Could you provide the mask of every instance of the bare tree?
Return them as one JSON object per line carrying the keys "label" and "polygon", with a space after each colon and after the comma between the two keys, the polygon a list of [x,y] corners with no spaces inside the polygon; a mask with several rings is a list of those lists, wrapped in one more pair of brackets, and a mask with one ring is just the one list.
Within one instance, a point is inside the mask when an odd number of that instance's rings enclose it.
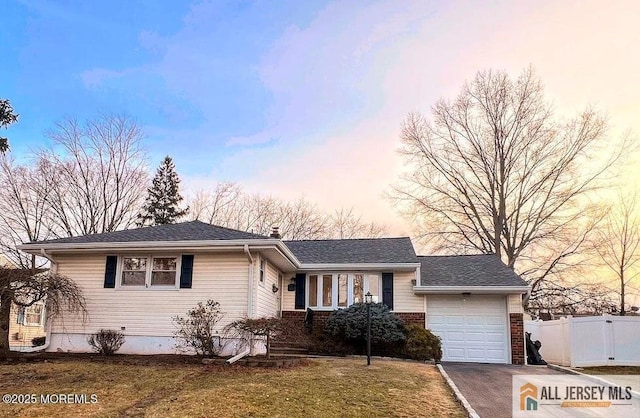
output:
{"label": "bare tree", "polygon": [[68,119],[56,125],[49,135],[61,152],[49,151],[40,153],[40,164],[49,169],[46,173],[48,182],[52,187],[49,194],[49,202],[56,233],[63,236],[69,236],[108,232],[129,227],[134,223],[138,211],[142,204],[148,181],[145,156],[141,146],[142,134],[136,123],[127,117],[114,115],[101,117],[81,123],[73,119]]}
{"label": "bare tree", "polygon": [[574,315],[578,314],[601,315],[607,313],[612,313],[616,311],[616,304],[610,290],[604,286],[600,285],[591,285],[583,283],[579,284],[566,286],[556,282],[544,281],[534,290],[535,294],[531,297],[528,311],[539,318],[544,314],[557,315]]}
{"label": "bare tree", "polygon": [[640,216],[638,212],[637,195],[632,195],[628,197],[620,197],[617,205],[611,209],[602,228],[598,230],[595,246],[596,251],[605,266],[614,273],[618,283],[618,292],[620,296],[619,312],[622,317],[627,313],[625,298],[627,287],[631,281],[637,278],[640,273],[639,265],[640,257]]}
{"label": "bare tree", "polygon": [[14,269],[0,266],[0,357],[5,357],[10,354],[9,337],[10,317],[11,307],[15,305],[26,307],[41,301],[45,301],[45,309],[49,321],[65,312],[82,314],[84,319],[87,313],[83,293],[74,281],[64,276],[47,272],[37,272],[32,269]]}
{"label": "bare tree", "polygon": [[327,217],[318,209],[317,205],[301,197],[295,201],[287,202],[280,202],[276,219],[274,225],[280,227],[280,231],[283,236],[290,240],[316,239],[325,235],[327,231]]}
{"label": "bare tree", "polygon": [[334,238],[377,238],[387,233],[383,226],[373,222],[368,223],[355,213],[354,208],[336,210],[331,216],[319,209],[317,205],[303,197],[290,201],[257,194],[247,194],[236,183],[219,183],[211,192],[199,190],[189,202],[191,210],[190,219],[199,220],[217,225],[265,235],[269,235],[274,226],[278,226],[283,238],[292,240]]}
{"label": "bare tree", "polygon": [[29,242],[47,239],[51,234],[47,200],[52,186],[42,174],[43,168],[40,163],[30,166],[16,164],[12,158],[3,154],[0,158],[0,184],[4,184],[0,192],[0,250],[18,267],[32,269],[43,267],[47,260],[17,250],[16,246],[24,242]]}
{"label": "bare tree", "polygon": [[194,197],[189,203],[190,211],[187,216],[192,220],[198,220],[218,225],[231,225],[232,214],[238,212],[238,204],[243,192],[241,188],[237,184],[230,182],[222,182],[217,184],[211,192],[203,190],[197,191]]}
{"label": "bare tree", "polygon": [[551,272],[579,251],[586,238],[586,231],[580,228],[590,223],[583,220],[586,202],[585,195],[597,187],[604,174],[620,156],[619,152],[611,152],[611,144],[605,141],[606,127],[605,119],[589,108],[565,123],[554,118],[552,107],[545,101],[542,83],[529,67],[513,82],[505,72],[480,71],[472,82],[464,85],[455,101],[440,100],[433,106],[431,121],[419,114],[410,114],[402,126],[402,153],[410,169],[402,183],[395,187],[395,197],[406,203],[422,238],[442,251],[496,253],[509,267],[521,270],[520,262],[529,257],[546,257],[540,268]]}
{"label": "bare tree", "polygon": [[386,228],[382,225],[371,222],[368,223],[362,220],[362,217],[356,214],[353,208],[345,208],[343,207],[334,211],[330,218],[330,236],[333,238],[345,239],[354,238],[378,238],[386,234]]}

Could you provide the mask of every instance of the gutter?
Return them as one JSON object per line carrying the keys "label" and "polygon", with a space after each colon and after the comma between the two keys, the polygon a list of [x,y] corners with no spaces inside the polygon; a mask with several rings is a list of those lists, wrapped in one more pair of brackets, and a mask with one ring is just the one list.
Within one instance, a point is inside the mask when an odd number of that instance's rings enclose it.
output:
{"label": "gutter", "polygon": [[421,264],[419,263],[321,263],[313,264],[310,263],[306,264],[301,264],[299,271],[337,270],[344,271],[371,270],[393,270],[398,271],[402,270],[409,271],[413,271],[420,268]]}
{"label": "gutter", "polygon": [[254,289],[253,270],[254,260],[249,250],[249,245],[245,243],[244,247],[244,251],[249,261],[249,270],[248,287],[248,291],[247,318],[253,318],[253,297]]}
{"label": "gutter", "polygon": [[414,286],[413,289],[414,294],[459,294],[463,293],[480,294],[503,294],[526,293],[530,291],[530,286]]}
{"label": "gutter", "polygon": [[45,250],[49,251],[66,252],[80,251],[85,252],[110,252],[115,250],[124,251],[138,251],[146,249],[180,250],[201,248],[206,249],[216,249],[232,251],[242,250],[248,246],[261,249],[275,249],[296,269],[300,268],[301,263],[286,245],[280,239],[270,239],[238,240],[208,240],[198,241],[192,240],[170,241],[151,241],[121,242],[63,243],[28,243],[16,246],[17,248],[27,253],[39,255],[41,251]]}
{"label": "gutter", "polygon": [[250,350],[249,349],[245,349],[245,350],[234,356],[225,361],[227,362],[225,363],[232,364],[246,356],[250,353]]}

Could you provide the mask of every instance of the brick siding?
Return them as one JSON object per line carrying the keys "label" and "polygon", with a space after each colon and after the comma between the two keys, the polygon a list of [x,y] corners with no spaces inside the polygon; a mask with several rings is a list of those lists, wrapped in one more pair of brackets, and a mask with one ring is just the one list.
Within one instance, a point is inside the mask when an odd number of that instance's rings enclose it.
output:
{"label": "brick siding", "polygon": [[405,324],[414,324],[419,325],[423,327],[425,326],[425,312],[395,312],[394,314],[398,317],[403,320]]}
{"label": "brick siding", "polygon": [[511,337],[511,342],[512,364],[522,365],[525,364],[524,341],[523,313],[510,313],[509,316],[510,331]]}
{"label": "brick siding", "polygon": [[[410,323],[420,325],[424,327],[425,321],[425,312],[399,312],[394,314],[408,324]],[[327,317],[334,311],[325,311],[313,310],[313,327],[324,327]],[[282,319],[289,319],[300,323],[300,327],[304,325],[305,311],[282,311]]]}

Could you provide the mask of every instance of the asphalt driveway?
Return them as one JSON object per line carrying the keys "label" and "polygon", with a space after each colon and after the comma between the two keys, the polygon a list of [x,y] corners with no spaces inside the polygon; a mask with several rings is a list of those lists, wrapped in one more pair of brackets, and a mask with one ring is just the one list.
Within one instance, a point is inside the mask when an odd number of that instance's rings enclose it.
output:
{"label": "asphalt driveway", "polygon": [[442,366],[446,372],[472,407],[481,418],[506,417],[511,417],[511,409],[512,375],[555,375],[564,373],[542,366],[527,366],[471,363],[461,363],[443,362]]}

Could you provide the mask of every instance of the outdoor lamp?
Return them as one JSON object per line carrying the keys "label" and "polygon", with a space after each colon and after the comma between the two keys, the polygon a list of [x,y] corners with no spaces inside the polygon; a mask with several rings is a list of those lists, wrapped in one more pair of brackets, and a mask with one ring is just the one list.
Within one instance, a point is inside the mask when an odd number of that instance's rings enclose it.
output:
{"label": "outdoor lamp", "polygon": [[367,366],[369,366],[371,361],[371,318],[370,306],[373,301],[373,297],[371,293],[367,292],[365,296],[365,303],[367,307]]}

